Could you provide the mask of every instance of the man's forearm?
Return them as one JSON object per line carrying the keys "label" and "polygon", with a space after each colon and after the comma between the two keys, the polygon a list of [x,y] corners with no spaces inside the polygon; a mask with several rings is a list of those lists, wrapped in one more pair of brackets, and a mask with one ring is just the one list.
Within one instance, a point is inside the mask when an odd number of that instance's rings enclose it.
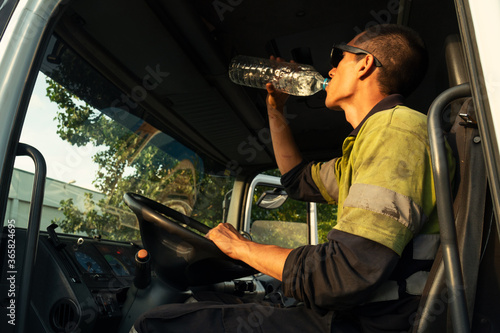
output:
{"label": "man's forearm", "polygon": [[302,157],[294,140],[291,130],[283,113],[273,108],[268,107],[268,111],[269,123],[275,157],[277,164],[281,174],[285,174],[302,161]]}
{"label": "man's forearm", "polygon": [[233,259],[241,260],[264,274],[271,276],[281,281],[283,269],[287,258],[291,250],[272,245],[268,245],[256,243],[245,238],[229,223],[221,223],[206,234],[206,237],[214,242],[219,249]]}
{"label": "man's forearm", "polygon": [[302,161],[302,157],[295,142],[291,131],[284,114],[284,107],[289,95],[276,91],[273,85],[269,83],[266,87],[268,92],[268,95],[266,101],[269,119],[269,123],[275,156],[276,161],[282,175],[285,174]]}
{"label": "man's forearm", "polygon": [[285,263],[288,256],[292,250],[272,245],[261,244],[249,241],[250,242],[243,242],[237,251],[236,255],[238,258],[262,273],[270,276],[282,281],[282,274]]}

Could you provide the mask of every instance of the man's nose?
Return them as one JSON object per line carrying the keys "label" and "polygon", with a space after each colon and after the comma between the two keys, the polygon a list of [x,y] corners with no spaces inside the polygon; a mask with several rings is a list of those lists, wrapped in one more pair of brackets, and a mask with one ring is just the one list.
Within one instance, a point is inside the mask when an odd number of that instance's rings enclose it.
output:
{"label": "man's nose", "polygon": [[337,68],[338,67],[334,67],[329,71],[329,75],[332,79],[335,74],[337,69]]}

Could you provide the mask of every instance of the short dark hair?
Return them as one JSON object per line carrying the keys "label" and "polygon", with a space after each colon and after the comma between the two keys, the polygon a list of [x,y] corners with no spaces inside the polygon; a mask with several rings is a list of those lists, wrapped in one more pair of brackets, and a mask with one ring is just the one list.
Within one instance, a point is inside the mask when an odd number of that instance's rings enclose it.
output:
{"label": "short dark hair", "polygon": [[382,65],[379,69],[378,81],[382,92],[386,94],[390,94],[399,93],[406,97],[417,88],[425,75],[428,65],[428,55],[424,42],[417,32],[407,26],[392,24],[384,24],[370,27],[361,34],[355,42],[356,46],[359,46],[374,54],[380,61]]}

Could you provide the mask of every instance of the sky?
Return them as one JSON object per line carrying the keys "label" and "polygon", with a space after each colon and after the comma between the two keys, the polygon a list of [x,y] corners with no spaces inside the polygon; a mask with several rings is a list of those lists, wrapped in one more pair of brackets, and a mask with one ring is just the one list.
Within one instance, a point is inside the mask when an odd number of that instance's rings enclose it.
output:
{"label": "sky", "polygon": [[[47,177],[92,190],[96,190],[92,183],[98,168],[96,164],[92,162],[91,157],[98,149],[90,145],[83,147],[76,147],[59,138],[57,134],[57,123],[54,119],[56,115],[57,109],[56,104],[50,101],[46,94],[46,89],[45,76],[40,72],[34,89],[21,135],[20,142],[28,144],[39,150],[45,158],[47,166]],[[34,165],[32,160],[28,157],[17,157],[15,167],[19,169],[34,172]]]}

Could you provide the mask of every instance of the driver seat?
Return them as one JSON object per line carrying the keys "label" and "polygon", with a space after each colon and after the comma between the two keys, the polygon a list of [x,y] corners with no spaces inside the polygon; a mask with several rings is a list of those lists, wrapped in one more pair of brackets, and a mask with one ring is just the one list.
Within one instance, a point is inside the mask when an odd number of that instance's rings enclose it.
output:
{"label": "driver seat", "polygon": [[[487,177],[480,137],[472,97],[452,102],[451,110],[443,115],[445,120],[450,119],[454,120],[446,137],[456,157],[456,170],[454,182],[453,204],[458,254],[463,281],[463,285],[459,286],[465,297],[467,323],[471,323],[474,330],[485,325],[490,327],[485,330],[481,328],[481,332],[499,332],[497,316],[492,316],[491,308],[500,313],[499,306],[490,301],[500,297],[498,282],[486,280],[488,275],[483,273],[488,262],[499,262],[500,256],[493,251],[498,245],[498,238],[494,236],[489,239],[495,224],[491,200],[487,184]],[[451,332],[453,326],[459,325],[452,315],[454,303],[460,300],[450,298],[450,291],[446,284],[442,247],[440,247],[425,287],[412,329],[412,333]],[[454,58],[452,53],[451,59],[453,64],[449,82],[456,85],[465,79],[463,62]],[[461,56],[461,47],[456,37],[449,38],[447,43],[454,43]],[[463,331],[469,331],[470,327],[459,327]],[[454,110],[459,112],[454,117],[450,116]],[[487,299],[488,291],[497,296],[490,295]],[[499,268],[498,264],[492,267]]]}

